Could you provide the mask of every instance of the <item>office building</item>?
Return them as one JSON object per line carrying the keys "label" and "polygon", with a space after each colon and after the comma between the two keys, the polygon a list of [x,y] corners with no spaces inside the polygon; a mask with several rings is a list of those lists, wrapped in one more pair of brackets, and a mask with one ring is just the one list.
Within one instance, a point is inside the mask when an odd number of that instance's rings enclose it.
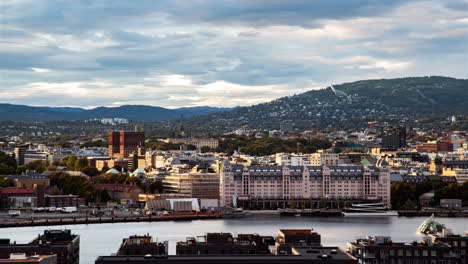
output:
{"label": "office building", "polygon": [[220,195],[219,194],[220,173],[182,173],[178,174],[174,173],[172,174],[163,176],[162,182],[165,190],[170,193],[184,194],[191,198],[206,199],[219,199]]}
{"label": "office building", "polygon": [[385,128],[381,136],[382,141],[381,144],[382,148],[394,149],[403,148],[406,146],[406,127],[388,127],[390,128]]}
{"label": "office building", "polygon": [[24,155],[27,150],[28,150],[28,146],[19,146],[14,149],[14,153],[16,161],[17,166],[23,165],[25,164],[24,159]]}

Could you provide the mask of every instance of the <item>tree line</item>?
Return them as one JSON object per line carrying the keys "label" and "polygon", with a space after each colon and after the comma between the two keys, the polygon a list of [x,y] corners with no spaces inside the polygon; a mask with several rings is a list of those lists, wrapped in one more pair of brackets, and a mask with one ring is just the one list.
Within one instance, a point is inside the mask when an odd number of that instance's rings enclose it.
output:
{"label": "tree line", "polygon": [[464,205],[468,204],[468,181],[462,184],[438,182],[424,181],[415,184],[411,184],[404,182],[393,183],[391,186],[391,198],[392,208],[399,210],[414,210],[420,208],[419,197],[423,194],[434,190],[434,197],[432,206],[437,206],[441,198],[442,199],[460,199]]}
{"label": "tree line", "polygon": [[291,139],[284,139],[268,137],[257,138],[253,136],[234,136],[236,137],[227,138],[220,140],[219,145],[216,151],[231,154],[238,150],[241,152],[252,155],[270,155],[283,152],[288,153],[313,153],[320,149],[327,149],[333,146],[327,139],[316,138],[310,139],[303,138]]}

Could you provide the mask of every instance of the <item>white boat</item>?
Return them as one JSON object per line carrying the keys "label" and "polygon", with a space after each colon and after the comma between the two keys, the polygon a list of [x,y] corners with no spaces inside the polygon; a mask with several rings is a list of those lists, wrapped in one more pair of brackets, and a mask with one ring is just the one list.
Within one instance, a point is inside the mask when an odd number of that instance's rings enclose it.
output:
{"label": "white boat", "polygon": [[347,208],[344,208],[342,214],[347,217],[352,216],[362,217],[383,216],[398,216],[398,212],[396,211],[389,210],[387,206],[386,208],[383,203],[373,203],[371,204],[352,204],[352,206]]}

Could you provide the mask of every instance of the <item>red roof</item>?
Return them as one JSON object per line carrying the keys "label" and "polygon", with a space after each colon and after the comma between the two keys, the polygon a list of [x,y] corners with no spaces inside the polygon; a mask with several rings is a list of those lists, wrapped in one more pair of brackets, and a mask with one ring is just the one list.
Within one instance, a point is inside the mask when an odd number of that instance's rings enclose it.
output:
{"label": "red roof", "polygon": [[5,188],[0,188],[0,193],[3,194],[19,194],[30,193],[34,193],[34,189],[28,188],[24,188],[9,187]]}
{"label": "red roof", "polygon": [[98,189],[105,189],[110,191],[125,192],[133,191],[133,190],[137,189],[141,190],[138,186],[134,185],[126,184],[121,184],[103,183],[96,183],[98,184],[94,184],[94,187]]}

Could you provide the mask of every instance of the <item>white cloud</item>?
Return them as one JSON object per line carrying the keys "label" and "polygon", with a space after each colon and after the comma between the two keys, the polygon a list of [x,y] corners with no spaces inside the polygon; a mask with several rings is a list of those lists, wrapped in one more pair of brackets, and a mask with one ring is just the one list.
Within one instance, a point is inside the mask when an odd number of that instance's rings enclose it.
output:
{"label": "white cloud", "polygon": [[110,38],[106,36],[101,32],[95,32],[90,35],[84,38],[78,37],[71,34],[62,35],[47,33],[34,33],[34,35],[37,39],[38,43],[44,46],[56,46],[62,49],[77,52],[84,52],[113,46],[118,44]]}
{"label": "white cloud", "polygon": [[47,73],[52,71],[51,69],[41,68],[33,68],[35,67],[31,68],[31,69],[33,72],[42,73]]}

